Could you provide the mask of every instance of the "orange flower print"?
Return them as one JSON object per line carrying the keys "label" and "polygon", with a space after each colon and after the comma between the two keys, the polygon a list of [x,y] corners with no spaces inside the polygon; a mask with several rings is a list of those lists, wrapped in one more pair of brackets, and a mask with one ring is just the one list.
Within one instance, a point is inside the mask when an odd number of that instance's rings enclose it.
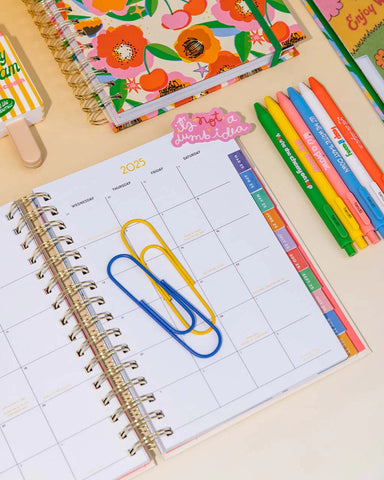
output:
{"label": "orange flower print", "polygon": [[103,15],[109,12],[114,13],[118,15],[123,15],[127,13],[129,6],[127,4],[127,0],[83,0],[83,3],[87,10],[96,15]]}
{"label": "orange flower print", "polygon": [[[213,5],[212,12],[216,19],[225,24],[234,26],[238,29],[243,31],[258,30],[260,26],[248,6],[245,0],[217,0],[216,4]],[[253,0],[256,6],[263,15],[265,14],[265,10],[266,0]],[[268,18],[272,20],[273,15]]]}
{"label": "orange flower print", "polygon": [[221,51],[218,56],[217,60],[209,65],[209,72],[205,78],[209,78],[214,76],[225,71],[229,70],[242,64],[240,57],[228,51]]}
{"label": "orange flower print", "polygon": [[[174,71],[168,74],[168,79],[166,85],[158,89],[157,91],[146,96],[146,101],[151,101],[157,98],[164,96],[182,89],[191,85],[196,82],[194,78],[184,76],[184,75],[179,72]],[[175,103],[175,107],[181,105],[185,100]]]}
{"label": "orange flower print", "polygon": [[174,46],[181,59],[186,62],[193,62],[212,63],[216,61],[221,48],[220,42],[214,37],[212,30],[205,26],[201,25],[195,25],[197,26],[192,26],[184,30],[180,33]]}
{"label": "orange flower print", "polygon": [[377,64],[380,68],[384,69],[384,51],[383,49],[379,49],[375,55],[374,57],[376,61],[376,66]]}
{"label": "orange flower print", "polygon": [[[122,25],[116,28],[110,27],[106,30],[102,30],[93,41],[94,48],[89,54],[90,57],[98,57],[99,59],[92,62],[92,66],[98,69],[104,68],[115,77],[123,79],[137,76],[141,73],[146,70],[144,63],[144,50],[148,42],[144,37],[141,29],[133,25]],[[147,55],[147,64],[150,68],[153,63],[153,59],[152,55]]]}

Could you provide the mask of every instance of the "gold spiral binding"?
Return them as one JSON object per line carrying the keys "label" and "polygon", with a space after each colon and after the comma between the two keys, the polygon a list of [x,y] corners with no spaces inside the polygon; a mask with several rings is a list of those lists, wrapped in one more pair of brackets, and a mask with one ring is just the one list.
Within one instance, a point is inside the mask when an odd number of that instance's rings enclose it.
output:
{"label": "gold spiral binding", "polygon": [[132,400],[124,405],[123,405],[117,409],[111,417],[111,418],[113,422],[117,422],[120,416],[125,413],[128,413],[130,409],[132,409],[147,401],[151,402],[155,401],[155,396],[151,393],[152,394],[147,394],[140,396],[132,398]]}
{"label": "gold spiral binding", "polygon": [[76,340],[77,335],[83,330],[87,330],[98,322],[104,321],[109,321],[113,319],[112,314],[108,312],[104,312],[78,319],[78,323],[74,326],[68,338],[72,341]]}
{"label": "gold spiral binding", "polygon": [[77,64],[73,62],[73,58],[72,55],[67,57],[63,56],[56,55],[55,59],[59,65],[62,72],[65,76],[68,84],[72,87],[73,91],[75,91],[77,87],[85,82],[84,78],[79,76],[79,69]]}
{"label": "gold spiral binding", "polygon": [[173,432],[171,428],[164,428],[149,434],[144,438],[142,438],[137,442],[134,445],[129,451],[129,454],[132,456],[136,454],[138,450],[144,447],[147,447],[154,444],[155,440],[163,436],[169,436],[173,434]]}
{"label": "gold spiral binding", "polygon": [[113,389],[104,397],[102,401],[104,405],[108,405],[113,397],[118,395],[137,385],[141,386],[146,385],[147,381],[144,377],[136,377],[118,386],[114,389]]}
{"label": "gold spiral binding", "polygon": [[145,424],[149,421],[155,419],[160,419],[164,418],[164,413],[160,410],[158,411],[154,411],[146,415],[144,415],[126,426],[119,434],[122,439],[126,438],[129,433],[135,428],[141,425]]}
{"label": "gold spiral binding", "polygon": [[79,101],[82,97],[82,94],[86,94],[88,91],[87,89],[88,85],[85,79],[82,79],[82,82],[78,81],[78,76],[76,72],[76,70],[71,69],[70,65],[71,65],[68,61],[68,66],[67,64],[63,64],[62,69],[64,70],[65,69],[67,73],[66,72],[67,78],[67,83],[68,83],[70,87],[72,87],[75,96]]}
{"label": "gold spiral binding", "polygon": [[[41,279],[49,269],[51,275],[44,290],[47,295],[57,286],[59,290],[52,307],[58,309],[65,300],[68,306],[60,322],[66,325],[73,315],[75,324],[69,336],[71,341],[75,341],[81,332],[83,340],[76,352],[81,357],[91,348],[93,355],[85,368],[87,372],[91,372],[97,364],[101,367],[101,372],[94,383],[94,387],[99,389],[107,380],[111,388],[101,401],[107,406],[115,397],[120,406],[111,416],[111,420],[115,422],[123,415],[128,419],[128,423],[119,434],[121,438],[126,438],[129,432],[134,431],[139,439],[128,452],[133,455],[142,447],[153,459],[157,448],[156,439],[173,432],[168,428],[151,432],[147,423],[153,420],[163,418],[163,412],[157,411],[143,414],[139,406],[145,402],[152,402],[156,399],[153,394],[137,395],[135,389],[146,384],[146,379],[141,376],[132,378],[128,376],[127,369],[133,370],[139,367],[135,360],[120,360],[120,355],[130,352],[127,344],[111,345],[110,337],[122,335],[118,328],[104,328],[103,322],[112,320],[113,316],[110,312],[96,313],[93,308],[106,302],[102,296],[87,296],[86,289],[94,290],[97,286],[92,280],[78,281],[77,274],[89,274],[88,268],[83,265],[71,266],[70,259],[78,259],[82,256],[75,250],[65,250],[63,246],[73,244],[72,236],[56,234],[54,228],[61,230],[66,228],[65,224],[58,220],[46,221],[44,217],[46,213],[57,214],[57,208],[50,206],[40,206],[39,201],[48,201],[50,196],[40,191],[23,197],[11,204],[7,218],[12,221],[17,211],[20,216],[15,229],[19,234],[24,227],[28,228],[22,247],[26,250],[33,240],[37,245],[29,259],[30,263],[35,263],[40,256],[43,260],[37,275]],[[41,0],[48,3],[52,0]],[[30,4],[36,0],[29,0]]]}
{"label": "gold spiral binding", "polygon": [[88,120],[91,124],[96,125],[102,125],[106,123],[106,122],[103,111],[98,108],[95,105],[95,109],[93,111],[89,111],[88,114]]}
{"label": "gold spiral binding", "polygon": [[41,36],[46,40],[47,40],[47,45],[49,49],[51,45],[51,44],[50,40],[54,41],[57,37],[57,30],[55,26],[51,24],[47,24],[45,19],[40,25],[37,25],[40,29]]}
{"label": "gold spiral binding", "polygon": [[[77,95],[80,100],[80,92],[78,92],[83,86],[87,86],[89,82],[97,80],[97,76],[100,75],[107,74],[107,70],[105,68],[101,69],[96,69],[91,72],[83,72],[83,78],[82,82],[79,82],[76,75],[72,75],[73,69],[72,71],[68,64],[68,69],[67,80],[68,84],[73,88],[75,95]],[[88,90],[84,90],[83,94],[86,95],[88,92]]]}
{"label": "gold spiral binding", "polygon": [[97,354],[93,357],[85,368],[87,372],[87,373],[92,372],[93,369],[95,365],[102,362],[102,361],[107,359],[120,352],[125,353],[129,352],[129,348],[128,345],[122,344],[113,347],[109,349],[104,353],[99,353]]}
{"label": "gold spiral binding", "polygon": [[41,254],[42,256],[43,251],[48,251],[54,247],[58,244],[62,242],[64,242],[68,245],[72,244],[73,242],[73,238],[65,235],[66,236],[60,236],[54,237],[49,240],[48,240],[37,246],[32,255],[29,259],[29,262],[32,264],[36,263],[37,259]]}
{"label": "gold spiral binding", "polygon": [[14,231],[16,234],[20,234],[22,229],[26,224],[27,220],[29,220],[37,218],[43,214],[46,213],[50,213],[53,215],[57,215],[57,212],[58,213],[56,208],[51,206],[43,206],[30,211],[21,216]]}
{"label": "gold spiral binding", "polygon": [[45,260],[37,274],[37,276],[39,279],[43,278],[46,272],[50,267],[54,265],[56,266],[61,263],[62,263],[62,261],[70,257],[77,259],[81,258],[81,254],[77,251],[73,250],[68,251],[62,252],[52,256]]}
{"label": "gold spiral binding", "polygon": [[93,343],[97,344],[101,341],[104,341],[105,338],[113,334],[116,338],[117,337],[121,335],[121,333],[120,329],[116,328],[112,328],[110,329],[104,330],[100,332],[99,332],[98,336],[96,340],[89,338],[83,342],[79,349],[77,351],[77,355],[82,357],[91,345]]}
{"label": "gold spiral binding", "polygon": [[7,215],[8,220],[12,220],[14,218],[14,214],[20,207],[20,205],[26,205],[31,203],[36,199],[41,198],[45,201],[49,201],[51,198],[49,194],[42,192],[35,192],[37,193],[32,193],[24,196],[19,199],[11,204],[9,211]]}
{"label": "gold spiral binding", "polygon": [[43,9],[42,2],[36,2],[32,0],[23,0],[23,2],[27,5],[27,9],[28,11],[31,15],[35,15],[40,9],[40,11],[44,11]]}
{"label": "gold spiral binding", "polygon": [[[126,369],[131,368],[132,370],[138,368],[138,365],[136,361],[132,360],[124,362],[123,362],[119,364],[115,364],[115,367],[111,368],[111,373],[112,371],[114,376]],[[99,389],[102,385],[108,378],[108,374],[104,372],[98,378],[94,383],[94,388]]]}
{"label": "gold spiral binding", "polygon": [[[55,29],[55,32],[48,31],[48,32],[45,36],[49,49],[53,51],[55,53],[56,51],[59,52],[61,51],[57,49],[59,48],[63,42],[62,38],[54,34],[56,31]],[[65,57],[72,57],[72,53],[68,50],[66,50]],[[64,51],[63,54],[64,56]]]}
{"label": "gold spiral binding", "polygon": [[[57,7],[55,2],[50,0],[24,0],[31,15],[42,36],[46,41],[68,82],[70,86],[74,89],[75,97],[81,100],[97,95],[89,78],[84,78],[85,73],[84,66],[88,66],[94,59],[83,56],[81,49],[88,49],[93,48],[92,43],[83,43],[80,48],[75,47],[75,41],[77,37],[84,37],[84,32],[72,28],[75,23],[77,23],[76,19],[64,19],[61,13],[70,13],[71,7]],[[91,124],[98,125],[109,123],[103,112],[106,105],[113,101],[108,94],[104,94],[102,103],[99,98],[93,103],[88,102],[83,106],[81,101],[82,108],[88,116],[88,120]],[[71,33],[66,33],[65,38],[60,33],[68,31],[68,27],[71,28]],[[100,86],[104,89],[106,85],[100,82]]]}
{"label": "gold spiral binding", "polygon": [[46,222],[30,228],[25,238],[23,243],[21,245],[23,249],[27,249],[30,243],[35,237],[39,237],[43,234],[47,232],[54,227],[57,227],[60,231],[66,228],[65,224],[61,221],[49,221],[51,222]]}
{"label": "gold spiral binding", "polygon": [[97,296],[96,297],[92,297],[75,301],[67,310],[64,316],[60,320],[63,325],[67,324],[70,317],[75,314],[79,314],[86,310],[90,305],[94,304],[103,305],[105,302],[103,297]]}
{"label": "gold spiral binding", "polygon": [[76,273],[81,273],[84,275],[89,273],[89,271],[87,267],[83,266],[74,266],[76,267],[71,267],[64,270],[58,272],[54,275],[51,278],[48,283],[46,288],[44,290],[46,294],[50,294],[53,288],[59,281],[60,280],[65,280],[69,278]]}
{"label": "gold spiral binding", "polygon": [[74,96],[79,100],[81,101],[82,100],[89,94],[89,89],[87,84],[85,80],[81,83],[77,82],[73,87]]}
{"label": "gold spiral binding", "polygon": [[[45,15],[45,10],[40,10],[39,12],[35,13],[34,18],[35,24],[38,26],[43,26],[46,14]],[[58,8],[56,7],[58,12],[61,13],[68,13],[72,12],[72,8],[69,6],[67,7],[62,7]]]}
{"label": "gold spiral binding", "polygon": [[59,65],[61,70],[61,65],[69,60],[74,64],[74,55],[69,49],[63,50],[58,49],[57,45],[60,44],[61,38],[57,39],[55,32],[48,32],[45,39],[48,47],[51,51],[56,61]]}
{"label": "gold spiral binding", "polygon": [[67,297],[72,295],[76,292],[82,291],[84,289],[88,288],[91,290],[98,288],[95,282],[87,280],[88,281],[79,282],[67,285],[58,295],[55,300],[53,304],[53,308],[56,309],[60,308],[60,304],[67,299]]}

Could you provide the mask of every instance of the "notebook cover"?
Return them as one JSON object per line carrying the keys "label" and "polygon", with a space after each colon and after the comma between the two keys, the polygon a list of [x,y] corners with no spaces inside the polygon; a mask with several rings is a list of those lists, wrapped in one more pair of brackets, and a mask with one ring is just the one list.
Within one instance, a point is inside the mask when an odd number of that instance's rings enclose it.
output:
{"label": "notebook cover", "polygon": [[[338,1],[340,0],[316,0],[315,3],[352,56],[356,60],[363,56],[367,56],[372,66],[384,81],[384,49],[380,47],[380,39],[384,34],[384,2],[376,2],[348,0]],[[384,113],[373,99],[356,73],[335,42],[328,34],[324,26],[312,9],[310,5],[306,0],[302,0],[327,39],[370,102],[382,120],[384,120]],[[368,19],[364,14],[364,5],[367,4],[370,12],[373,13],[368,23]]]}
{"label": "notebook cover", "polygon": [[355,60],[365,55],[367,55],[379,74],[384,80],[384,51],[383,47],[384,23],[384,3],[380,0],[375,1],[369,0],[315,0],[315,2],[320,9],[324,16]]}
{"label": "notebook cover", "polygon": [[[98,82],[110,82],[105,91],[113,100],[114,109],[118,114],[116,131],[159,114],[224,86],[219,84],[198,94],[149,113],[136,120],[125,121],[122,115],[131,109],[214,76],[220,73],[275,52],[276,42],[289,52],[282,56],[283,61],[298,54],[292,47],[305,37],[300,27],[282,0],[254,0],[254,4],[265,20],[258,23],[248,5],[252,0],[74,0],[56,1],[56,6],[64,20],[75,22],[70,28],[76,36],[76,40],[89,60],[91,67],[96,70]],[[266,61],[257,71],[266,68],[270,62]],[[54,6],[49,5],[50,11],[55,12]],[[271,32],[276,38],[270,42]],[[226,83],[234,83],[235,79]]]}

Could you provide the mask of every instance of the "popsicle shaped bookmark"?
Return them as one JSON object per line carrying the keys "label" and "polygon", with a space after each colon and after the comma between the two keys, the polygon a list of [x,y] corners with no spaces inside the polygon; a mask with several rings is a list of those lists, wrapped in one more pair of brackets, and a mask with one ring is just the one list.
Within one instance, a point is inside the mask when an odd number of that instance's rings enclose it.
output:
{"label": "popsicle shaped bookmark", "polygon": [[13,141],[25,166],[33,168],[41,165],[42,161],[42,155],[39,147],[29,128],[30,126],[39,122],[44,118],[44,110],[41,98],[12,46],[7,38],[0,31],[0,138],[9,134]]}

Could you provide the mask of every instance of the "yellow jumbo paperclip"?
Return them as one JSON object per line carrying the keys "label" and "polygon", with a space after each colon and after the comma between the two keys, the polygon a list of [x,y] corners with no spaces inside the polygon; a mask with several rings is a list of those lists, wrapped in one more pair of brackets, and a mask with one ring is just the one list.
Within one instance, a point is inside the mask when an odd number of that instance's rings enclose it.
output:
{"label": "yellow jumbo paperclip", "polygon": [[[148,221],[141,219],[133,219],[124,224],[121,229],[121,237],[123,242],[132,256],[138,260],[144,267],[148,268],[144,258],[145,254],[151,249],[156,249],[163,253],[170,262],[175,268],[207,311],[210,317],[212,324],[215,324],[215,316],[212,310],[194,286],[195,282],[194,281],[169,248],[156,230]],[[128,226],[135,223],[140,223],[146,225],[154,235],[160,244],[161,245],[154,244],[148,245],[142,249],[140,256],[138,255],[128,242],[125,235],[125,231]],[[173,304],[172,299],[164,289],[149,277],[148,276],[156,289],[172,310],[184,326],[188,328],[189,324],[185,320],[181,314]],[[203,331],[191,330],[191,333],[198,335],[203,335],[209,333],[212,329],[211,327]]]}

